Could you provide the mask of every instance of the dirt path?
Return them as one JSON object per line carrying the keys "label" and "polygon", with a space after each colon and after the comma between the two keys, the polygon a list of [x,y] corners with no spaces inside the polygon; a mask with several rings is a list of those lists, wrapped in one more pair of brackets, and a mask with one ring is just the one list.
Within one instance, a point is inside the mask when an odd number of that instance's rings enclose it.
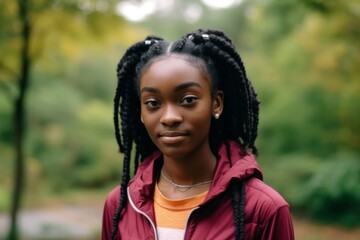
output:
{"label": "dirt path", "polygon": [[[26,240],[39,239],[99,239],[101,228],[102,206],[85,206],[75,205],[73,206],[64,206],[45,209],[35,209],[22,211],[19,216],[19,223],[21,231],[22,239]],[[8,215],[0,213],[0,239],[4,238],[8,230],[9,220]]]}
{"label": "dirt path", "polygon": [[294,221],[295,234],[297,240],[360,240],[360,228],[351,229],[340,227],[336,225],[326,225],[318,223],[310,222],[306,220],[295,218]]}

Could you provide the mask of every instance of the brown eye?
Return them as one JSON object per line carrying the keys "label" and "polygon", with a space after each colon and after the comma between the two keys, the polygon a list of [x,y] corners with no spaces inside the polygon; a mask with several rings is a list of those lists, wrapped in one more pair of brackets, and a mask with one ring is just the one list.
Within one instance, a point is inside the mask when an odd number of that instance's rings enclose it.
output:
{"label": "brown eye", "polygon": [[160,106],[159,102],[153,99],[149,99],[151,100],[147,100],[145,103],[145,104],[148,108],[152,109],[156,108]]}
{"label": "brown eye", "polygon": [[198,99],[197,97],[192,95],[187,95],[189,96],[185,96],[184,99],[183,97],[180,103],[184,105],[190,105],[195,103]]}

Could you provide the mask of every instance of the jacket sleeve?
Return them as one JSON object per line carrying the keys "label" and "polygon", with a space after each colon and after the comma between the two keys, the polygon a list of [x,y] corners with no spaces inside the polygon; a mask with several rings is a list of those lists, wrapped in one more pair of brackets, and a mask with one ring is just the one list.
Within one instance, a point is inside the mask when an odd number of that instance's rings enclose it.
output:
{"label": "jacket sleeve", "polygon": [[105,202],[103,211],[102,230],[102,240],[110,240],[111,238],[111,234],[113,226],[113,217],[117,208],[119,200],[120,194],[120,188],[118,187],[109,193]]}
{"label": "jacket sleeve", "polygon": [[261,240],[294,240],[294,234],[293,225],[291,217],[290,210],[288,206],[283,206],[278,209],[269,219],[264,225]]}

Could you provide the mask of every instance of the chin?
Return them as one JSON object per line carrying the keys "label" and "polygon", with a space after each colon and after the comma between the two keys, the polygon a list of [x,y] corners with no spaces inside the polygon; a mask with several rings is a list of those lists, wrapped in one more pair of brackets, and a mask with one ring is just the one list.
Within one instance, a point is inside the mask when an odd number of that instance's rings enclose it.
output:
{"label": "chin", "polygon": [[189,155],[191,151],[187,150],[189,149],[184,149],[184,147],[182,146],[169,146],[165,147],[163,146],[159,148],[162,153],[166,156],[174,159],[183,158]]}

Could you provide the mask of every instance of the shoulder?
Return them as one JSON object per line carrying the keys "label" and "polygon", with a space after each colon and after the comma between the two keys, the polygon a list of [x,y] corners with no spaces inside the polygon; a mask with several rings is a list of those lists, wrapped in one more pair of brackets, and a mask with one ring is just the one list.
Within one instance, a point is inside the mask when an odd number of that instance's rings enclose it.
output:
{"label": "shoulder", "polygon": [[261,224],[266,222],[278,212],[285,208],[287,212],[290,206],[285,200],[278,192],[268,185],[259,179],[255,178],[250,178],[246,183],[246,207],[245,212],[253,219],[250,221]]}
{"label": "shoulder", "polygon": [[108,195],[105,202],[103,211],[102,228],[102,239],[110,239],[111,234],[113,225],[113,218],[117,208],[119,202],[120,196],[120,186],[118,186],[112,190]]}
{"label": "shoulder", "polygon": [[256,178],[250,178],[246,183],[247,190],[247,194],[251,194],[256,196],[261,202],[266,202],[274,207],[281,207],[289,204],[284,200],[284,199],[278,192],[268,185],[261,180]]}
{"label": "shoulder", "polygon": [[118,186],[114,188],[108,193],[105,203],[105,208],[106,208],[111,211],[115,211],[119,203],[120,199],[120,186]]}

